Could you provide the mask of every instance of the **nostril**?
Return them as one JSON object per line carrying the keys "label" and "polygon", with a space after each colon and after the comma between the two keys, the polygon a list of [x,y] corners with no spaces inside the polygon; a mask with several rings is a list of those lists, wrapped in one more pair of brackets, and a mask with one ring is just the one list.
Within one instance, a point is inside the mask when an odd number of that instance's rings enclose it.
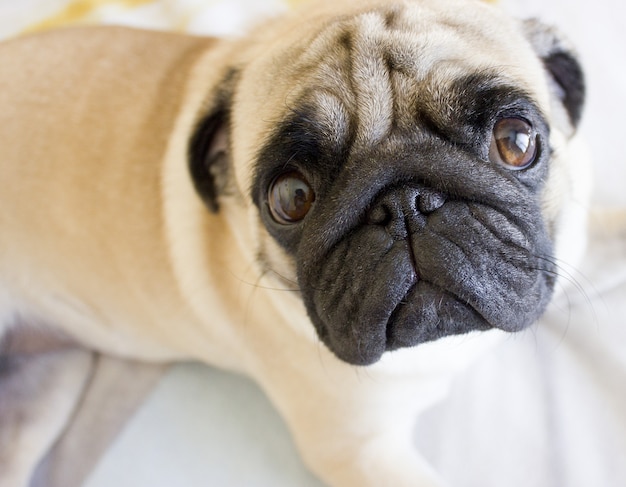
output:
{"label": "nostril", "polygon": [[393,189],[379,198],[366,214],[366,220],[368,224],[389,227],[390,233],[396,233],[394,229],[398,226],[394,222],[399,221],[403,227],[406,220],[422,221],[424,217],[434,212],[443,206],[446,201],[446,197],[441,193],[435,190],[425,187],[419,187],[419,188],[408,186]]}
{"label": "nostril", "polygon": [[370,210],[368,214],[368,223],[374,225],[385,225],[389,223],[391,219],[391,213],[387,207],[383,204],[379,204]]}
{"label": "nostril", "polygon": [[411,218],[406,216],[415,212],[407,210],[400,199],[397,194],[389,194],[368,211],[367,216],[367,223],[382,228],[390,236],[395,240],[399,240],[406,239],[408,234],[407,220]]}
{"label": "nostril", "polygon": [[417,201],[417,205],[420,212],[424,214],[428,214],[432,213],[443,206],[446,200],[445,196],[438,192],[426,189],[422,191],[418,197]]}

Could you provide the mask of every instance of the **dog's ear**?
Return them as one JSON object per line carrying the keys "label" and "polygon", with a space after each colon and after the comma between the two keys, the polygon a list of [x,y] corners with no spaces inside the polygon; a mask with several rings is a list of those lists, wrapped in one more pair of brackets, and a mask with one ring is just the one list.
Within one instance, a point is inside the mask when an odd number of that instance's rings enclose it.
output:
{"label": "dog's ear", "polygon": [[212,108],[199,119],[190,141],[188,157],[189,170],[196,190],[209,210],[216,213],[219,209],[219,197],[227,193],[230,183],[230,159],[231,155],[230,142],[230,112],[235,73],[231,72],[221,84],[213,98]]}
{"label": "dog's ear", "polygon": [[585,83],[584,74],[576,53],[564,36],[552,27],[546,25],[535,19],[525,20],[523,25],[526,35],[538,56],[542,61],[553,83],[553,94],[565,110],[572,128],[576,129],[581,117],[585,99]]}

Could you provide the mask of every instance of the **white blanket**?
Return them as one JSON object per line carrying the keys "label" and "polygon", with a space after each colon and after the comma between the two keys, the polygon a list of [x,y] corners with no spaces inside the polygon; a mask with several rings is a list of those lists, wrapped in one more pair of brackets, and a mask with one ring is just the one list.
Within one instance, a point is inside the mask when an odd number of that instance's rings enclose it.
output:
{"label": "white blanket", "polygon": [[[604,209],[594,219],[595,230],[584,266],[567,270],[573,283],[535,328],[512,337],[458,378],[449,399],[417,420],[416,445],[453,486],[542,487],[621,487],[626,485],[626,222],[626,168],[624,122],[626,103],[626,7],[618,0],[579,2],[564,0],[502,0],[503,6],[521,17],[538,16],[560,26],[579,48],[588,77],[589,91],[583,126],[596,162],[595,202],[612,206],[622,218],[621,233],[608,226]],[[281,420],[258,388],[246,379],[194,363],[171,366],[150,393],[137,394],[122,406],[111,400],[110,413],[77,418],[77,424],[110,425],[109,437],[122,430],[109,445],[107,435],[95,457],[81,467],[80,453],[89,442],[79,436],[62,443],[56,455],[75,460],[74,474],[50,468],[62,487],[129,487],[214,486],[293,487],[322,486],[302,465]],[[0,37],[15,35],[25,30],[76,21],[107,22],[221,35],[242,32],[250,20],[287,7],[287,0],[127,0],[123,2],[100,0],[0,0]],[[102,369],[123,378],[128,370],[136,371],[133,380],[151,385],[160,372],[131,364],[105,365]],[[95,396],[120,393],[125,388],[103,391],[95,387]]]}

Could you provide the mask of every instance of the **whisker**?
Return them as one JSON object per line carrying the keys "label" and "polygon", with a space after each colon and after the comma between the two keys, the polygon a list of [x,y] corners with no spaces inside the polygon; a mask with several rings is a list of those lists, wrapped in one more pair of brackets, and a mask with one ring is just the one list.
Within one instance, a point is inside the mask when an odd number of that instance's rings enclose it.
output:
{"label": "whisker", "polygon": [[[593,284],[581,271],[559,259],[551,256],[541,255],[534,255],[537,259],[545,261],[551,264],[557,270],[545,269],[537,269],[561,278],[570,283],[580,296],[582,296],[587,307],[590,311],[592,315],[592,320],[596,327],[600,324],[595,305],[591,296],[587,289],[591,289],[593,296],[598,297],[599,293]],[[563,284],[559,284],[564,292],[565,299],[567,299],[568,317],[568,326],[572,316],[573,301],[568,291],[568,287]],[[571,270],[566,269],[567,265]]]}
{"label": "whisker", "polygon": [[295,285],[298,286],[298,290],[300,289],[297,281],[293,279],[287,277],[274,269],[270,268],[271,267],[266,266],[265,270],[266,272],[270,272],[276,275],[281,279],[284,281]]}
{"label": "whisker", "polygon": [[301,292],[301,289],[299,287],[289,288],[283,288],[263,285],[259,284],[263,277],[267,276],[267,273],[272,272],[276,274],[287,282],[290,282],[294,284],[298,284],[282,276],[278,273],[270,269],[264,269],[255,282],[242,278],[232,273],[230,274],[242,284],[258,289],[274,291],[287,292]]}
{"label": "whisker", "polygon": [[[548,262],[554,266],[557,270],[557,276],[561,277],[574,286],[590,307],[593,308],[593,303],[590,295],[587,289],[591,290],[593,295],[597,297],[599,293],[592,282],[579,270],[563,261],[554,257],[535,255],[539,259]],[[570,267],[571,271],[565,268],[565,266]],[[579,279],[583,281],[582,283]]]}

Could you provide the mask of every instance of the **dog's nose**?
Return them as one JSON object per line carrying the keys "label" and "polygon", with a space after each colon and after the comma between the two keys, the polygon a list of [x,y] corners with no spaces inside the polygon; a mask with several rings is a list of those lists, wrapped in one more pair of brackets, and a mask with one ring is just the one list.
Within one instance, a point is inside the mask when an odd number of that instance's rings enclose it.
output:
{"label": "dog's nose", "polygon": [[411,187],[398,187],[388,191],[377,200],[368,213],[368,224],[384,226],[392,237],[396,239],[405,239],[411,231],[424,228],[427,216],[443,206],[446,200],[444,195],[429,188]]}

